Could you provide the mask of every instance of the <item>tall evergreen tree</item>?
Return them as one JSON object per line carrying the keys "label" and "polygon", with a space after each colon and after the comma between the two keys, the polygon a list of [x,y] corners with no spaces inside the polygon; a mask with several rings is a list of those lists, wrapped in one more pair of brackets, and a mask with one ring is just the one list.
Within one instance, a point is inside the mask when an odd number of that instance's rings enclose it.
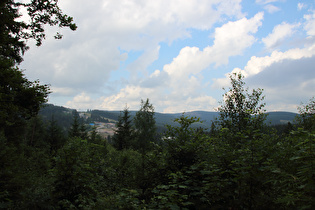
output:
{"label": "tall evergreen tree", "polygon": [[72,114],[73,114],[73,122],[69,131],[69,137],[80,137],[80,130],[79,115],[77,111],[75,109]]}
{"label": "tall evergreen tree", "polygon": [[92,130],[90,134],[90,139],[89,137],[90,142],[95,143],[96,143],[97,139],[97,135],[96,126],[94,126],[93,125]]}
{"label": "tall evergreen tree", "polygon": [[47,137],[46,137],[50,145],[50,148],[51,152],[55,152],[60,148],[62,147],[65,142],[65,138],[61,128],[58,126],[57,122],[54,118],[54,116],[53,114],[51,120],[49,123],[47,131]]}
{"label": "tall evergreen tree", "polygon": [[140,151],[142,153],[144,153],[150,149],[151,142],[155,142],[156,132],[156,125],[154,108],[152,104],[151,105],[148,98],[146,101],[141,100],[141,107],[134,118],[134,123],[136,131],[136,141],[134,147]]}
{"label": "tall evergreen tree", "polygon": [[81,140],[82,139],[86,139],[84,140],[88,139],[88,136],[87,129],[84,123],[82,122],[79,129],[80,133]]}
{"label": "tall evergreen tree", "polygon": [[117,128],[113,137],[113,145],[117,150],[121,150],[129,148],[134,140],[134,130],[132,127],[132,122],[130,119],[130,113],[127,107],[125,107],[125,108],[119,117],[118,121],[116,125]]}
{"label": "tall evergreen tree", "polygon": [[25,143],[29,146],[33,147],[44,148],[48,148],[49,146],[45,140],[46,133],[46,129],[45,125],[42,120],[39,116],[36,116],[27,121],[27,125],[25,131],[25,135],[24,137],[26,141]]}

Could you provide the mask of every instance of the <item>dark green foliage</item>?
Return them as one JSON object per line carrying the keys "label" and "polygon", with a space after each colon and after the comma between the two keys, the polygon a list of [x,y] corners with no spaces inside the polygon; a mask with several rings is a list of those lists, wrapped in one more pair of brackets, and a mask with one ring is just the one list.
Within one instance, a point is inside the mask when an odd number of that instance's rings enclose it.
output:
{"label": "dark green foliage", "polygon": [[40,110],[38,114],[40,115],[44,122],[44,123],[48,123],[50,122],[52,118],[56,121],[57,125],[60,126],[61,130],[66,133],[70,128],[73,122],[73,116],[72,114],[73,110],[65,108],[66,107],[57,106],[50,104],[44,104],[42,108]]}
{"label": "dark green foliage", "polygon": [[21,144],[17,147],[6,140],[2,134],[0,140],[1,147],[0,158],[0,184],[1,188],[0,195],[0,204],[1,208],[16,209],[32,209],[49,208],[51,205],[51,199],[50,194],[53,187],[51,178],[49,176],[49,170],[51,167],[50,159],[45,149],[41,148],[35,148],[27,145]]}
{"label": "dark green foliage", "polygon": [[63,146],[66,141],[65,135],[62,131],[62,130],[57,123],[57,122],[54,118],[54,116],[52,116],[52,118],[48,125],[47,131],[46,138],[50,146],[50,152],[52,152],[54,153]]}
{"label": "dark green foliage", "polygon": [[32,82],[28,81],[24,76],[22,72],[16,67],[5,66],[1,65],[0,74],[0,128],[5,134],[9,141],[15,141],[22,133],[17,131],[22,131],[26,121],[37,114],[42,104],[46,102],[49,91],[48,85],[40,85],[38,81]]}
{"label": "dark green foliage", "polygon": [[156,132],[155,115],[154,108],[152,104],[151,105],[148,98],[146,101],[141,100],[141,107],[134,118],[134,124],[136,131],[136,141],[134,145],[133,145],[135,149],[139,150],[141,153],[145,153],[146,151],[150,150],[151,146],[151,142],[155,142]]}
{"label": "dark green foliage", "polygon": [[73,114],[73,121],[68,133],[69,137],[78,137],[82,139],[88,139],[88,135],[86,126],[85,126],[83,121],[81,119],[78,112],[75,109],[72,114]]}
{"label": "dark green foliage", "polygon": [[315,144],[314,135],[306,131],[299,129],[298,131],[294,131],[291,135],[279,140],[279,142],[274,146],[276,151],[270,155],[273,161],[273,162],[268,161],[268,168],[270,171],[268,182],[272,185],[274,192],[276,192],[275,201],[278,205],[287,207],[288,208],[313,209],[315,205],[314,193],[315,188],[314,179],[315,176],[314,171],[314,165],[315,161],[314,156],[314,148]]}
{"label": "dark green foliage", "polygon": [[94,121],[105,122],[105,123],[109,122],[108,119],[117,120],[118,120],[119,116],[119,112],[99,111],[101,110],[92,110],[91,113],[91,119],[89,120]]}
{"label": "dark green foliage", "polygon": [[286,124],[271,125],[269,128],[272,129],[274,129],[276,133],[280,136],[284,136],[289,135],[292,131],[296,130],[296,125],[289,122]]}
{"label": "dark green foliage", "polygon": [[116,130],[112,140],[113,140],[113,145],[117,150],[121,150],[131,148],[131,147],[134,143],[135,137],[134,130],[132,127],[132,122],[130,119],[130,114],[127,107],[126,107],[122,113],[123,114],[119,116],[118,121],[116,124]]}
{"label": "dark green foliage", "polygon": [[29,146],[39,148],[41,148],[46,150],[50,147],[49,142],[47,142],[45,138],[46,136],[46,126],[45,128],[42,120],[40,117],[36,116],[27,121],[24,137],[25,141],[24,143]]}
{"label": "dark green foliage", "polygon": [[97,175],[94,171],[94,165],[99,157],[91,155],[89,145],[86,140],[82,140],[79,138],[71,138],[63,148],[59,150],[56,159],[56,165],[54,169],[55,182],[54,185],[55,186],[54,195],[57,204],[62,208],[77,208],[83,206],[81,205],[87,206],[91,205],[95,202],[96,196],[96,185]]}
{"label": "dark green foliage", "polygon": [[69,135],[69,137],[80,137],[80,130],[79,115],[77,111],[76,110],[72,112],[73,116],[73,120],[72,125],[68,133]]}
{"label": "dark green foliage", "polygon": [[98,133],[97,134],[96,128],[97,127],[93,126],[91,131],[90,134],[89,139],[88,137],[89,141],[90,142],[96,144],[102,144],[103,139],[102,138]]}
{"label": "dark green foliage", "polygon": [[1,39],[0,48],[1,57],[0,59],[2,63],[5,60],[12,60],[18,63],[23,60],[21,56],[28,48],[23,40],[21,40],[21,34],[23,29],[27,28],[26,24],[22,22],[16,22],[16,18],[20,17],[20,16],[13,0],[3,0],[0,4],[0,12],[1,16],[0,21],[0,41]]}
{"label": "dark green foliage", "polygon": [[88,139],[88,136],[87,129],[84,123],[82,123],[79,128],[80,138],[84,139]]}
{"label": "dark green foliage", "polygon": [[[39,46],[45,37],[44,25],[57,25],[60,27],[68,27],[73,30],[77,28],[72,22],[72,18],[62,13],[57,4],[57,1],[51,1],[45,0],[39,1],[33,0],[29,3],[24,3],[11,0],[3,0],[0,4],[0,84],[0,130],[3,131],[8,140],[16,142],[20,137],[21,132],[16,131],[22,130],[25,124],[25,120],[29,119],[37,114],[42,104],[46,102],[49,93],[49,89],[47,85],[42,85],[37,81],[32,82],[25,78],[24,74],[16,65],[23,61],[22,56],[28,48],[26,44],[26,39],[35,39]],[[31,18],[29,23],[17,19],[22,16],[19,8],[26,8],[28,14]]]}
{"label": "dark green foliage", "polygon": [[176,171],[180,170],[185,167],[189,167],[198,161],[198,156],[202,155],[205,144],[207,144],[207,140],[206,136],[202,132],[202,131],[195,128],[191,128],[192,123],[198,123],[199,119],[195,117],[190,117],[182,115],[181,117],[175,120],[177,122],[181,125],[178,127],[167,126],[168,130],[165,135],[164,139],[166,150],[168,165],[172,171]]}

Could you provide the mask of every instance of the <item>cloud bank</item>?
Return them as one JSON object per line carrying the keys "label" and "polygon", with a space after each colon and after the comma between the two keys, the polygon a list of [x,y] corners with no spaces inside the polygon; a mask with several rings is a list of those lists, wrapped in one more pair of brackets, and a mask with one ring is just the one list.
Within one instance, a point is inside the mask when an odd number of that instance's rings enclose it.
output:
{"label": "cloud bank", "polygon": [[[272,110],[294,110],[297,104],[313,94],[309,91],[314,85],[314,74],[311,68],[313,63],[315,43],[315,14],[310,4],[286,2],[282,0],[257,0],[251,3],[239,0],[180,0],[162,0],[158,1],[136,0],[113,1],[109,0],[95,0],[87,4],[84,0],[68,0],[59,2],[64,12],[74,17],[79,28],[76,32],[62,31],[64,38],[59,41],[48,38],[40,48],[33,47],[26,54],[22,67],[31,80],[39,79],[43,83],[50,84],[53,92],[50,97],[50,102],[78,109],[90,109],[121,110],[127,105],[134,110],[138,109],[141,99],[149,98],[159,112],[179,112],[197,110],[213,111],[221,99],[221,88],[229,84],[228,75],[232,72],[243,72],[249,85],[264,88]],[[56,29],[48,29],[47,37],[52,37]],[[287,11],[287,3],[291,10]]]}

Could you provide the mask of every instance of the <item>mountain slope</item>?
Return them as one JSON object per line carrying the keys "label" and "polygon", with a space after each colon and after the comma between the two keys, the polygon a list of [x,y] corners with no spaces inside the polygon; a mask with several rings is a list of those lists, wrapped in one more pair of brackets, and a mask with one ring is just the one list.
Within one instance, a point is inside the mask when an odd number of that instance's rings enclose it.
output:
{"label": "mountain slope", "polygon": [[[67,127],[71,124],[72,120],[72,114],[73,109],[69,109],[64,107],[49,104],[41,109],[40,114],[46,120],[50,120],[54,115],[54,119],[58,121],[58,123],[63,124]],[[120,111],[91,110],[88,112],[90,117],[86,119],[86,123],[93,121],[117,121]],[[299,114],[289,112],[268,112],[266,123],[273,125],[280,124],[285,124],[289,122],[293,122],[295,117]],[[204,123],[198,123],[193,126],[200,127],[209,128],[213,120],[219,116],[218,112],[199,111],[185,112],[184,114],[185,116],[198,117]],[[175,119],[180,117],[183,113],[159,113],[155,113],[156,123],[158,127],[164,127],[166,124],[174,126],[178,124],[174,122]],[[129,111],[132,118],[134,117],[137,111]],[[83,111],[79,113],[84,113]]]}

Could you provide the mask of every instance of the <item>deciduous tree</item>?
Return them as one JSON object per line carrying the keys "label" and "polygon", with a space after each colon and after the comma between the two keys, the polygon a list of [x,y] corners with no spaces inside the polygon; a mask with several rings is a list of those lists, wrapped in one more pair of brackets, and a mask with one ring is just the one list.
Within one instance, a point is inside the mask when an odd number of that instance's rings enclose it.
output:
{"label": "deciduous tree", "polygon": [[299,125],[303,127],[306,130],[310,131],[315,130],[315,97],[312,97],[307,104],[304,104],[302,105],[298,108],[300,116],[298,116],[297,120]]}
{"label": "deciduous tree", "polygon": [[244,75],[243,77],[241,73],[237,74],[235,73],[230,75],[231,85],[229,89],[224,95],[224,100],[222,105],[218,109],[220,115],[219,118],[219,125],[223,128],[227,128],[231,134],[241,133],[249,128],[253,131],[262,127],[264,123],[266,117],[264,113],[265,111],[264,109],[265,103],[262,102],[264,98],[263,94],[263,90],[259,88],[257,89],[253,89],[252,92],[249,92],[248,88],[245,88]]}
{"label": "deciduous tree", "polygon": [[[31,39],[35,39],[37,45],[40,46],[45,36],[45,31],[44,26],[46,25],[62,27],[67,27],[75,31],[77,27],[73,22],[73,18],[63,13],[58,5],[58,0],[31,0],[30,2],[13,0],[2,0],[0,4],[0,59],[12,60],[16,63],[20,63],[23,59],[22,58],[23,53],[29,48],[26,43],[26,40]],[[63,35],[57,33],[54,38],[60,39]],[[22,14],[21,9],[28,11],[23,13]],[[23,16],[23,19],[19,18]],[[27,20],[29,21],[22,21]]]}

